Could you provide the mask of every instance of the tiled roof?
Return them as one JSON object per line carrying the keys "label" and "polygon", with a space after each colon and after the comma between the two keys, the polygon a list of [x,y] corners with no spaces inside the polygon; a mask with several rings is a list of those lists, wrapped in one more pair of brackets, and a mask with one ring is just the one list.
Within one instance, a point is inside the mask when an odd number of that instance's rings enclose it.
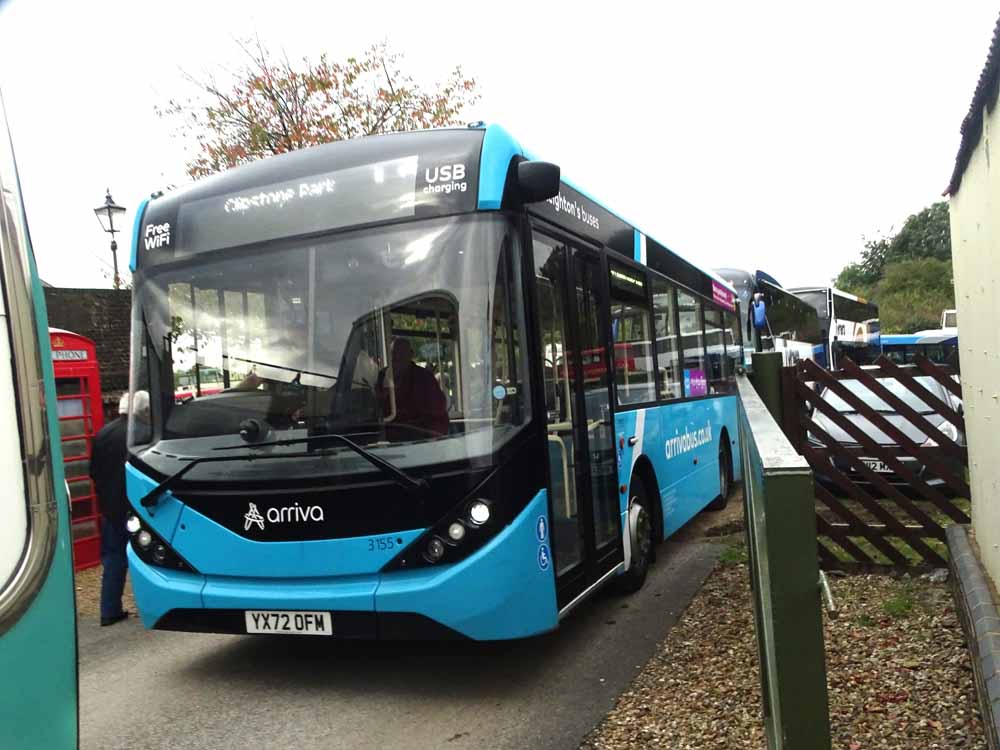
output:
{"label": "tiled roof", "polygon": [[998,18],[985,65],[979,79],[969,110],[962,123],[960,130],[962,136],[953,172],[945,195],[954,194],[958,189],[972,153],[979,142],[982,130],[982,111],[985,105],[996,96],[998,74],[1000,74],[1000,18]]}

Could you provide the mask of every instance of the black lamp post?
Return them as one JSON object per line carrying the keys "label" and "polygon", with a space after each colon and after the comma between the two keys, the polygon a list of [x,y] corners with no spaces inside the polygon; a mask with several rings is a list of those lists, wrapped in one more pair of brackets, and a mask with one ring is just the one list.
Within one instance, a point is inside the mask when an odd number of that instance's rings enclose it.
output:
{"label": "black lamp post", "polygon": [[105,203],[94,209],[104,231],[111,234],[111,249],[113,257],[114,273],[114,289],[120,289],[120,280],[117,261],[117,244],[114,235],[121,230],[115,228],[115,217],[121,218],[126,211],[124,207],[115,204],[108,189],[106,193]]}

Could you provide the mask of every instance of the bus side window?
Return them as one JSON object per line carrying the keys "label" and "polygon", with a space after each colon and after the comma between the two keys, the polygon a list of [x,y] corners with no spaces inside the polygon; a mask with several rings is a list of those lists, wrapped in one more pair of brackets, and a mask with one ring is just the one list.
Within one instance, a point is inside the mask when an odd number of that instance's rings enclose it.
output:
{"label": "bus side window", "polygon": [[726,390],[730,392],[736,392],[736,377],[737,367],[741,365],[742,358],[740,348],[740,328],[737,314],[727,312],[723,314],[724,320],[725,353],[726,363]]}
{"label": "bus side window", "polygon": [[666,280],[653,276],[653,296],[659,396],[661,401],[682,398],[682,381],[676,317],[676,291]]}
{"label": "bus side window", "polygon": [[681,334],[683,345],[683,368],[686,391],[685,396],[692,397],[705,396],[708,392],[704,361],[702,302],[686,292],[678,291],[678,302]]}
{"label": "bus side window", "polygon": [[648,403],[655,400],[655,385],[649,305],[646,294],[646,280],[642,272],[614,264],[610,265],[611,315],[614,353],[615,389],[618,403],[622,405]]}
{"label": "bus side window", "polygon": [[708,369],[709,393],[722,393],[727,390],[726,379],[726,370],[723,321],[721,311],[706,305],[704,311],[705,335],[705,344]]}

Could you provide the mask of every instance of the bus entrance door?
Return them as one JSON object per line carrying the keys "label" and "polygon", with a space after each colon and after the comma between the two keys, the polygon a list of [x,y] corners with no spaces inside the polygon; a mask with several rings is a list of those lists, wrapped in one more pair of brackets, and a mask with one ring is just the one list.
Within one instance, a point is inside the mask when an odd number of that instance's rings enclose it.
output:
{"label": "bus entrance door", "polygon": [[608,330],[600,301],[600,263],[597,255],[548,236],[535,234],[533,243],[537,315],[546,403],[549,468],[549,497],[558,606],[562,610],[614,570],[623,559],[623,554],[612,415],[610,405],[608,361],[604,331]]}

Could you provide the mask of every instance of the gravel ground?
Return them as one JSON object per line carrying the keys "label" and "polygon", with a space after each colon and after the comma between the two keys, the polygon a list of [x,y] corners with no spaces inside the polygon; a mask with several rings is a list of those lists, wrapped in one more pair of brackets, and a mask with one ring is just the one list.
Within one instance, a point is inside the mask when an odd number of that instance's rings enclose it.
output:
{"label": "gravel ground", "polygon": [[[830,579],[841,616],[824,620],[833,745],[838,750],[867,750],[871,748],[985,748],[968,654],[948,586],[923,579],[898,579],[887,576],[860,575]],[[661,747],[689,750],[719,747],[765,749],[761,724],[759,678],[746,567],[741,548],[734,543],[681,620],[606,719],[583,741],[582,750]]]}
{"label": "gravel ground", "polygon": [[[98,620],[100,611],[100,593],[102,566],[98,565],[75,574],[76,598],[77,614],[79,618]],[[123,602],[123,607],[135,616],[137,611],[131,586],[131,580],[127,576]]]}

